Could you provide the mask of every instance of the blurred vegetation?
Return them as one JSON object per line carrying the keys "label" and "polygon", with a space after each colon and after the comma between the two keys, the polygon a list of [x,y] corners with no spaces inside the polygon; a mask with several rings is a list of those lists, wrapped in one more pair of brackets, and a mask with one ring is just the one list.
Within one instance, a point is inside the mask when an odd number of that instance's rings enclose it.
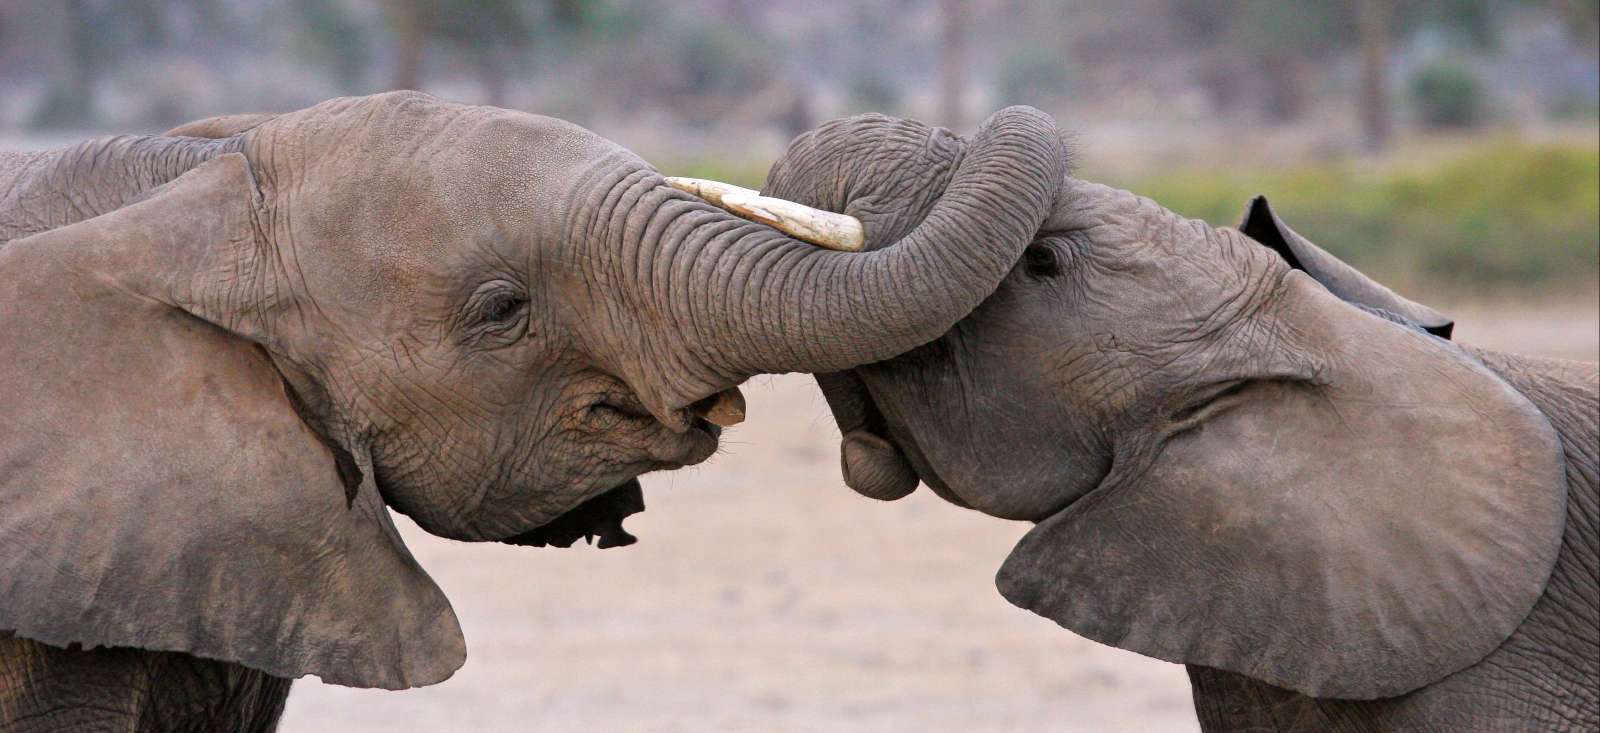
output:
{"label": "blurred vegetation", "polygon": [[1438,62],[1419,69],[1409,80],[1410,92],[1422,125],[1433,128],[1469,128],[1481,123],[1484,112],[1484,92],[1477,76],[1469,69],[1457,64]]}
{"label": "blurred vegetation", "polygon": [[[1267,193],[1295,227],[1387,281],[1479,287],[1594,287],[1599,211],[1594,131],[1600,119],[1600,0],[914,0],[451,0],[0,0],[0,134],[29,134],[55,142],[101,131],[155,131],[204,115],[296,109],[333,96],[415,87],[456,101],[491,104],[561,117],[619,141],[666,170],[758,187],[785,141],[829,118],[873,110],[916,118],[964,131],[1002,104],[1033,104],[1095,143],[1082,157],[1112,168],[1089,177],[1120,183],[1188,214],[1231,225],[1249,194]],[[1472,150],[1423,166],[1403,163],[1442,138],[1478,137]],[[1578,147],[1535,145],[1554,138]]]}
{"label": "blurred vegetation", "polygon": [[1226,226],[1236,225],[1250,196],[1264,193],[1287,223],[1312,241],[1379,279],[1428,291],[1500,290],[1528,292],[1529,285],[1577,291],[1595,288],[1600,240],[1600,152],[1596,148],[1489,141],[1442,162],[1369,171],[1349,163],[1306,164],[1268,172],[1175,171],[1117,183],[1182,214]]}
{"label": "blurred vegetation", "polygon": [[996,100],[999,105],[1028,104],[1035,106],[1049,107],[1067,98],[1071,90],[1071,75],[1069,67],[1060,63],[1056,56],[1048,50],[1033,46],[1023,46],[1013,51],[999,68],[996,83]]}
{"label": "blurred vegetation", "polygon": [[761,189],[772,161],[760,159],[702,158],[692,158],[676,160],[668,158],[653,161],[658,168],[676,175],[717,180],[757,190]]}
{"label": "blurred vegetation", "polygon": [[[1587,292],[1596,289],[1600,244],[1600,149],[1564,144],[1531,144],[1492,138],[1424,163],[1392,164],[1375,169],[1352,162],[1306,163],[1273,170],[1229,171],[1212,167],[1129,177],[1089,170],[1083,176],[1131,190],[1186,216],[1203,219],[1217,226],[1237,226],[1247,200],[1265,193],[1277,213],[1300,234],[1384,283],[1411,292],[1481,295],[1492,292],[1531,294],[1530,285],[1545,291]],[[681,175],[712,178],[756,189],[763,185],[769,160],[700,160],[662,161],[662,167]]]}
{"label": "blurred vegetation", "polygon": [[[1592,60],[1600,43],[1600,3],[1595,0],[998,0],[895,0],[883,4],[841,0],[451,0],[53,0],[33,3],[0,3],[0,105],[0,124],[23,123],[40,130],[145,122],[154,126],[233,109],[243,101],[275,110],[308,104],[334,93],[366,93],[393,88],[434,89],[453,97],[574,116],[622,114],[646,104],[702,129],[736,114],[742,122],[803,129],[823,118],[872,109],[904,113],[960,129],[1005,103],[1027,102],[1057,113],[1152,99],[1187,99],[1162,113],[1231,118],[1242,123],[1309,124],[1328,114],[1332,99],[1360,108],[1368,151],[1384,147],[1392,104],[1416,68],[1444,58],[1467,58],[1483,89],[1481,109],[1532,104],[1567,119],[1596,108]],[[150,85],[162,86],[160,104],[149,103]]]}
{"label": "blurred vegetation", "polygon": [[888,114],[894,114],[899,111],[902,102],[900,89],[890,77],[881,70],[869,67],[855,71],[849,78],[846,90],[853,105],[863,109],[879,111]]}

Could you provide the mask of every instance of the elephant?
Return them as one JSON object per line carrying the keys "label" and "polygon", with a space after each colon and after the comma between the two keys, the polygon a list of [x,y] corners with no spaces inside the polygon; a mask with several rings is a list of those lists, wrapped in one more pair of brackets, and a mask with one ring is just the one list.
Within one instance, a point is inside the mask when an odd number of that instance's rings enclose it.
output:
{"label": "elephant", "polygon": [[[1289,228],[1263,197],[1252,200],[1235,229],[1188,219],[1129,192],[1082,180],[1069,173],[1032,242],[992,295],[942,336],[901,356],[816,377],[842,434],[841,465],[847,484],[865,496],[892,501],[923,485],[955,505],[1033,525],[1000,566],[995,583],[1003,598],[1089,639],[1188,667],[1199,722],[1208,731],[1595,730],[1600,721],[1600,603],[1596,579],[1600,400],[1596,365],[1492,352],[1452,342],[1453,320],[1391,291]],[[923,222],[973,145],[916,121],[870,116],[829,122],[795,139],[769,173],[763,193],[861,219],[868,251],[878,251]]]}
{"label": "elephant", "polygon": [[[0,572],[0,728],[23,731],[55,728],[271,730],[294,678],[313,673],[329,684],[396,689],[439,683],[465,662],[465,641],[447,598],[406,549],[388,514],[398,510],[430,533],[459,540],[566,546],[583,536],[605,547],[632,543],[620,520],[643,508],[638,475],[698,463],[714,453],[721,428],[743,416],[737,385],[758,372],[834,371],[890,357],[937,336],[975,307],[1009,270],[1056,197],[1062,156],[1053,120],[1031,108],[1002,109],[982,126],[945,202],[897,248],[880,252],[836,252],[729,214],[673,185],[637,155],[580,127],[552,118],[400,92],[330,101],[288,114],[226,118],[179,128],[193,136],[109,136],[60,151],[0,155]],[[937,287],[898,288],[911,279]]]}

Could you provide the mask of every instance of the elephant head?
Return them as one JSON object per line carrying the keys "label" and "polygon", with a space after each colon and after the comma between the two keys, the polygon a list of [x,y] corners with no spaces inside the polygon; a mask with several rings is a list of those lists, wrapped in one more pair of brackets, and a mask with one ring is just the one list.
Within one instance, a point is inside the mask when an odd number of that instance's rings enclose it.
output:
{"label": "elephant head", "polygon": [[[0,213],[12,224],[100,206],[99,215],[11,241],[0,250],[0,521],[0,627],[39,641],[186,651],[292,677],[310,673],[342,685],[404,687],[440,681],[462,663],[463,643],[449,604],[401,545],[383,507],[397,508],[430,532],[455,539],[564,544],[598,531],[603,545],[628,543],[619,518],[640,508],[636,476],[699,462],[714,453],[720,423],[739,417],[738,383],[759,372],[832,371],[891,356],[936,337],[990,293],[1042,220],[1061,180],[1059,142],[1049,118],[1021,107],[997,114],[979,133],[946,198],[897,247],[861,254],[827,251],[726,213],[672,186],[635,154],[560,120],[400,93],[334,101],[295,113],[201,125],[195,138],[117,138],[50,160],[30,158],[6,188],[35,209]],[[49,180],[79,181],[67,207],[40,206]]]}
{"label": "elephant head", "polygon": [[[844,435],[842,462],[847,483],[865,495],[889,500],[913,491],[919,479],[949,501],[996,516],[1036,523],[999,570],[997,586],[1005,598],[1089,638],[1161,659],[1226,669],[1315,696],[1369,698],[1401,694],[1475,663],[1504,641],[1538,599],[1559,552],[1566,496],[1562,452],[1553,428],[1530,402],[1448,338],[1451,321],[1382,287],[1289,229],[1257,198],[1239,228],[1219,228],[1180,216],[1134,194],[1067,177],[1048,217],[995,293],[939,339],[893,359],[818,377]],[[882,120],[904,144],[882,155],[847,122],[830,123],[797,139],[769,174],[765,193],[863,219],[870,248],[920,224],[970,147],[916,123]]]}

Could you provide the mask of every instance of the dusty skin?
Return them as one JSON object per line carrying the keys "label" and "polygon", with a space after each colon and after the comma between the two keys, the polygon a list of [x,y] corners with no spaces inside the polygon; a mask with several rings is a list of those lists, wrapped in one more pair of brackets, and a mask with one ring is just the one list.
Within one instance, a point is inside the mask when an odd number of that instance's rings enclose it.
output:
{"label": "dusty skin", "polygon": [[[1196,731],[1184,669],[1081,639],[1005,602],[993,589],[993,572],[1027,527],[954,508],[925,491],[888,505],[861,498],[842,485],[836,463],[838,436],[820,395],[808,376],[757,378],[747,389],[750,419],[725,437],[722,454],[702,467],[644,479],[648,511],[628,520],[641,543],[623,550],[562,552],[450,542],[404,526],[407,542],[451,598],[467,635],[471,663],[444,684],[397,694],[301,682],[291,694],[281,730],[289,732],[470,730],[791,731]],[[1593,296],[1565,303],[1454,305],[1459,341],[1495,349],[1596,361],[1600,316]]]}

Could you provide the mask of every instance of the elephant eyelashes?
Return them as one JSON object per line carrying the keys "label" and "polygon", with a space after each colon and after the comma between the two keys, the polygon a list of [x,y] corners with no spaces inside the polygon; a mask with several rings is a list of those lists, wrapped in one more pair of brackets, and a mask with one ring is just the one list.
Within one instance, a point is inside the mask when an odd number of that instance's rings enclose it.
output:
{"label": "elephant eyelashes", "polygon": [[501,323],[512,319],[517,315],[526,301],[519,297],[511,294],[505,293],[487,299],[480,307],[480,318],[487,323]]}
{"label": "elephant eyelashes", "polygon": [[1027,246],[1023,256],[1024,268],[1028,275],[1037,278],[1053,277],[1060,273],[1060,264],[1058,256],[1054,248],[1047,243],[1039,242]]}
{"label": "elephant eyelashes", "polygon": [[527,312],[528,299],[514,284],[503,281],[495,281],[482,286],[471,297],[463,310],[465,324],[468,328],[465,333],[469,340],[490,339],[492,344],[504,345],[522,336],[519,325],[523,323]]}

